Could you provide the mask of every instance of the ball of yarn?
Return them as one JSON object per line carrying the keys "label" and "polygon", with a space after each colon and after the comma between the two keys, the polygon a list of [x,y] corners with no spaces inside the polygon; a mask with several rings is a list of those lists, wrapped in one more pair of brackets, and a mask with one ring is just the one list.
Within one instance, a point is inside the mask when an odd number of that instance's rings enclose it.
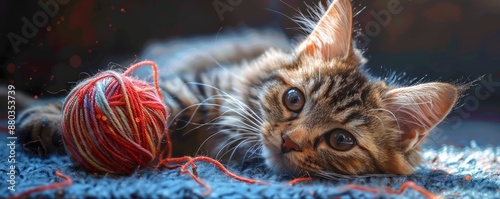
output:
{"label": "ball of yarn", "polygon": [[92,172],[104,173],[129,174],[140,168],[145,168],[160,156],[162,142],[167,134],[167,112],[157,85],[156,88],[145,82],[125,75],[114,71],[104,71],[91,78],[84,80],[75,87],[66,98],[63,107],[63,113],[61,127],[61,133],[66,150],[73,161]]}

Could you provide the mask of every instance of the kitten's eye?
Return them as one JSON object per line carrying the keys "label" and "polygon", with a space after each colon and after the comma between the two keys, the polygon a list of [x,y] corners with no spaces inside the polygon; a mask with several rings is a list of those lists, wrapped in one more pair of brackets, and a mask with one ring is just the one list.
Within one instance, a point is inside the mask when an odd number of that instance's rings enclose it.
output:
{"label": "kitten's eye", "polygon": [[334,149],[340,151],[347,151],[351,149],[356,145],[355,140],[353,135],[347,131],[343,129],[334,129],[334,130],[327,134],[326,137],[327,135],[328,144]]}
{"label": "kitten's eye", "polygon": [[288,110],[295,112],[299,112],[302,108],[303,107],[305,102],[305,98],[303,94],[299,89],[295,88],[291,88],[285,93],[284,94],[282,98],[283,102],[283,103]]}

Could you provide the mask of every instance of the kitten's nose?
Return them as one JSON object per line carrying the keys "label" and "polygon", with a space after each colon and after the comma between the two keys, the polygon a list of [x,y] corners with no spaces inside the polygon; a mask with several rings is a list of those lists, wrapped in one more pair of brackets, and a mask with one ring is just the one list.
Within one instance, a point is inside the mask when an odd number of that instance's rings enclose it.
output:
{"label": "kitten's nose", "polygon": [[286,134],[282,136],[283,141],[282,148],[282,153],[287,153],[291,151],[292,150],[300,152],[301,150],[300,146],[291,140],[287,133]]}

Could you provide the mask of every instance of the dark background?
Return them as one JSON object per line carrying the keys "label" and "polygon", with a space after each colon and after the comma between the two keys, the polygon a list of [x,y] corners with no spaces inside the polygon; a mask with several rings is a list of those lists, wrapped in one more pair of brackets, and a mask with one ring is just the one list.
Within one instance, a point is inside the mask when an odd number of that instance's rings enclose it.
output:
{"label": "dark background", "polygon": [[[48,16],[46,24],[36,28],[37,34],[18,46],[20,51],[15,51],[7,36],[10,32],[22,37],[23,17],[33,23],[33,16],[45,11],[36,1],[7,0],[0,3],[0,84],[14,84],[17,91],[25,91],[35,98],[43,98],[62,94],[88,73],[93,74],[100,68],[105,68],[111,63],[128,63],[138,60],[143,49],[151,42],[203,34],[216,34],[219,30],[223,31],[240,27],[274,27],[283,30],[292,40],[303,34],[289,17],[298,16],[298,10],[307,15],[307,5],[316,5],[318,0],[290,0],[286,1],[268,0],[176,0],[169,1],[151,0],[140,1],[100,0],[70,0],[64,5],[60,4],[55,16]],[[353,3],[356,11],[361,11],[355,18],[357,29],[370,39],[365,48],[370,68],[375,74],[383,75],[393,71],[406,74],[407,78],[422,78],[444,81],[473,80],[484,74],[489,85],[471,89],[469,93],[470,98],[463,98],[463,107],[457,109],[450,117],[459,126],[455,119],[467,120],[472,119],[500,123],[500,1],[479,0],[356,0]],[[401,2],[401,13],[393,14],[387,24],[380,24],[372,13],[387,11],[389,2]],[[230,6],[230,10],[222,13],[223,19],[219,17],[214,4]],[[56,0],[44,0],[40,2],[56,2]]]}

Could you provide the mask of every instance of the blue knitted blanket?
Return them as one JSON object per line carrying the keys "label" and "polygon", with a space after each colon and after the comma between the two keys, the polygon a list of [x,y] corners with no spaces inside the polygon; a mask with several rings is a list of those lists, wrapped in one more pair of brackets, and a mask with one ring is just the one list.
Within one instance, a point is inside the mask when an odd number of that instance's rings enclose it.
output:
{"label": "blue knitted blanket", "polygon": [[[29,197],[53,198],[60,196],[67,198],[178,198],[308,198],[333,198],[338,196],[348,198],[425,198],[422,194],[414,189],[409,188],[401,194],[391,194],[384,190],[388,189],[399,190],[403,182],[412,181],[436,195],[446,198],[500,198],[500,146],[493,144],[486,144],[467,140],[468,144],[427,144],[422,153],[425,160],[423,165],[417,169],[416,174],[407,176],[377,177],[330,180],[318,179],[307,182],[299,183],[293,186],[286,184],[292,177],[275,174],[261,165],[250,166],[234,165],[228,165],[229,169],[239,175],[269,183],[265,185],[240,182],[227,176],[213,165],[203,162],[197,163],[199,177],[212,188],[210,195],[203,196],[205,189],[198,184],[188,175],[179,173],[179,169],[141,170],[132,175],[128,176],[95,175],[75,166],[68,157],[60,155],[53,155],[43,159],[35,155],[29,154],[23,151],[21,145],[15,145],[15,163],[9,163],[11,150],[7,133],[0,133],[1,148],[0,157],[0,170],[2,174],[0,198],[6,198],[38,186],[61,181],[54,173],[57,169],[73,179],[73,184],[69,187],[59,190],[51,190],[33,194]],[[357,190],[341,189],[346,184],[361,185],[375,189],[378,193]],[[498,132],[490,136],[492,140],[499,140]],[[11,175],[10,165],[16,166],[13,170],[15,174]],[[447,140],[459,139],[461,137],[448,137]],[[16,178],[12,181],[8,181],[12,176]],[[11,182],[15,182],[15,186],[11,186]],[[9,190],[9,186],[16,190]]]}

